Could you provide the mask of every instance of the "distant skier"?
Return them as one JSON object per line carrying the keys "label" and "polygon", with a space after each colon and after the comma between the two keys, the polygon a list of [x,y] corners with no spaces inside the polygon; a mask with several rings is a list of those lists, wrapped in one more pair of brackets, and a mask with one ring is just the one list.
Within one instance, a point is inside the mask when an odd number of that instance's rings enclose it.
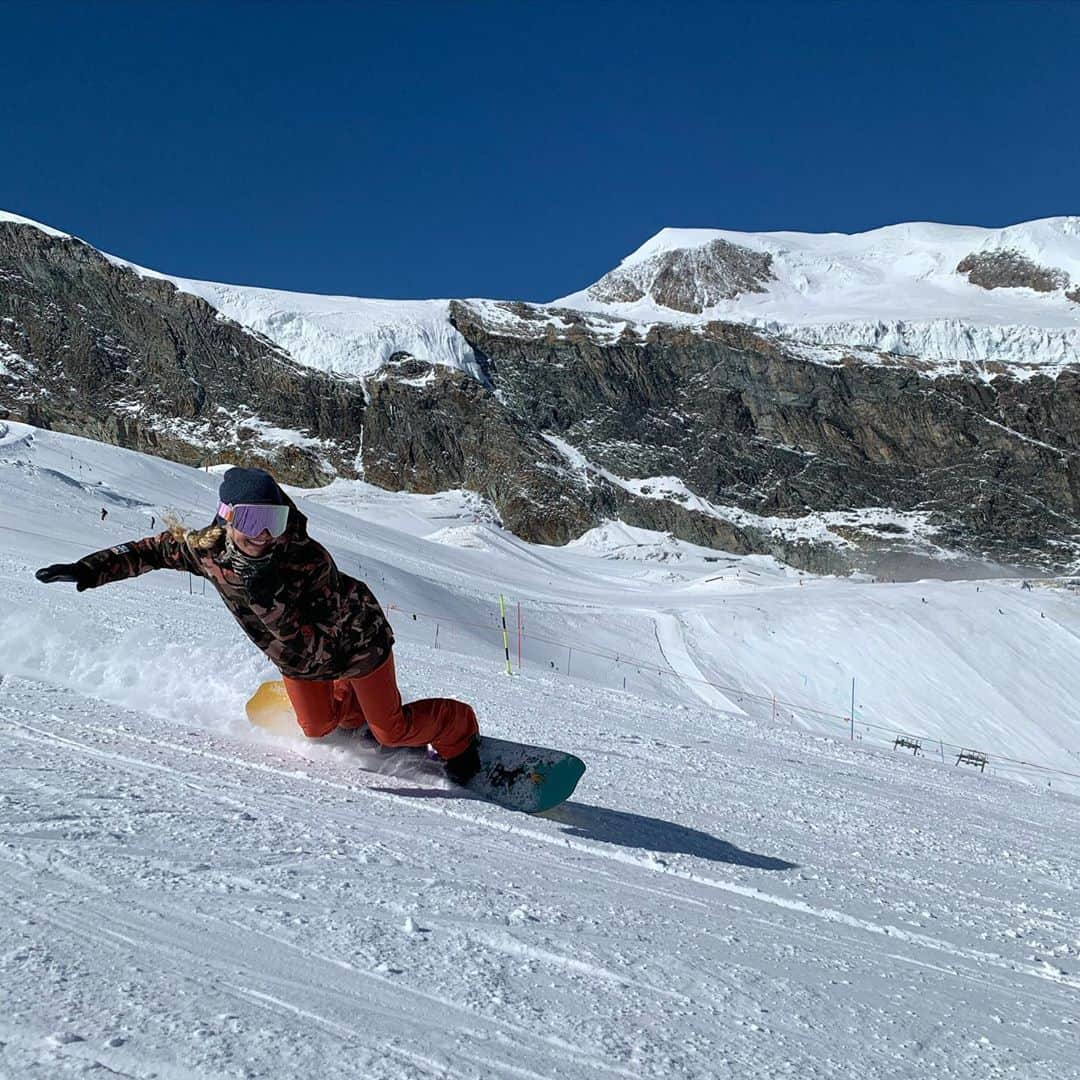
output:
{"label": "distant skier", "polygon": [[161,568],[185,571],[209,579],[247,635],[280,671],[301,728],[308,737],[319,738],[334,730],[367,727],[378,743],[389,746],[433,746],[451,780],[464,784],[479,768],[477,719],[470,705],[450,699],[425,699],[403,705],[396,680],[392,630],[369,586],[340,572],[327,550],[307,535],[307,520],[266,471],[231,467],[221,481],[217,516],[208,527],[191,531],[176,523],[163,533],[93,553],[72,564],[54,564],[38,570],[35,577],[44,583],[75,581],[78,592]]}
{"label": "distant skier", "polygon": [[102,522],[106,520],[108,516],[108,512],[106,508],[102,507],[100,513],[100,519]]}

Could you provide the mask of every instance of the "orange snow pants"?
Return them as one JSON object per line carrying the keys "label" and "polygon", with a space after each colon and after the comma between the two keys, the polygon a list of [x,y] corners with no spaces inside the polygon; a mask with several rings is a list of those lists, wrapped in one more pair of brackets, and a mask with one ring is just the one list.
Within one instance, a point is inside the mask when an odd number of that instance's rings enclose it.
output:
{"label": "orange snow pants", "polygon": [[320,681],[284,678],[284,685],[305,735],[314,738],[321,737],[338,728],[355,729],[366,724],[377,741],[385,746],[422,746],[430,744],[443,759],[451,758],[465,751],[479,728],[473,708],[466,703],[446,698],[421,699],[404,705],[397,685],[393,654],[377,668],[364,677]]}

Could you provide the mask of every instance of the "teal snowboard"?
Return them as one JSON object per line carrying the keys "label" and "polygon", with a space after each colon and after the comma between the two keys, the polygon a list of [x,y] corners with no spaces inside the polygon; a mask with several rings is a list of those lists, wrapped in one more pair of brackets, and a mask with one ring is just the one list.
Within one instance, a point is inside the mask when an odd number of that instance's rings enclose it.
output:
{"label": "teal snowboard", "polygon": [[[481,799],[511,810],[535,814],[555,807],[570,797],[586,768],[585,763],[575,756],[559,750],[523,744],[482,735],[479,747],[481,769],[467,784],[458,788]],[[276,680],[262,684],[246,705],[249,721],[262,728],[280,734],[296,735],[299,728],[282,682]],[[423,748],[388,748],[370,744],[370,751],[357,756],[363,767],[375,772],[391,772],[393,761],[417,761],[420,772],[442,774],[442,766],[435,761],[429,761]]]}
{"label": "teal snowboard", "polygon": [[479,747],[481,770],[465,785],[465,789],[481,798],[509,809],[529,813],[538,813],[553,808],[570,797],[586,768],[585,763],[575,756],[562,751],[513,742],[482,735]]}

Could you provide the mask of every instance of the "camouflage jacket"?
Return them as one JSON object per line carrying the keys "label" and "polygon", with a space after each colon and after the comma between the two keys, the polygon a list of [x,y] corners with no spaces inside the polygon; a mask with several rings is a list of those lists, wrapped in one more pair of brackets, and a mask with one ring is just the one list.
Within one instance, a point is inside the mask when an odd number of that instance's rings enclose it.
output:
{"label": "camouflage jacket", "polygon": [[249,638],[285,676],[298,679],[321,680],[368,675],[390,655],[394,637],[386,616],[367,585],[342,573],[324,547],[308,537],[306,517],[292,503],[288,527],[268,558],[248,561],[221,538],[210,549],[198,550],[187,540],[167,532],[96,552],[78,561],[86,573],[85,588],[92,588],[162,568],[184,571],[209,579]]}

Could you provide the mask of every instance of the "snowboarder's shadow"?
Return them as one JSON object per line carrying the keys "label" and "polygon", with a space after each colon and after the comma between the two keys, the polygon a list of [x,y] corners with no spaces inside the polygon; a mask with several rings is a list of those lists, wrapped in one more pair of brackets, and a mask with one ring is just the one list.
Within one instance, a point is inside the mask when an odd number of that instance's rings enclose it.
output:
{"label": "snowboarder's shadow", "polygon": [[755,869],[778,871],[795,869],[798,865],[788,861],[742,850],[734,845],[701,831],[656,818],[574,802],[567,802],[541,814],[544,818],[559,823],[569,835],[602,842],[658,853],[690,855],[716,862],[722,862]]}
{"label": "snowboarder's shadow", "polygon": [[[561,824],[569,835],[660,854],[686,854],[717,862],[722,862],[754,869],[777,871],[797,869],[797,865],[788,861],[743,850],[732,844],[701,831],[656,818],[569,801],[535,816]],[[394,786],[380,786],[374,790],[415,799],[455,799],[485,801],[464,790],[449,788],[406,788]]]}

